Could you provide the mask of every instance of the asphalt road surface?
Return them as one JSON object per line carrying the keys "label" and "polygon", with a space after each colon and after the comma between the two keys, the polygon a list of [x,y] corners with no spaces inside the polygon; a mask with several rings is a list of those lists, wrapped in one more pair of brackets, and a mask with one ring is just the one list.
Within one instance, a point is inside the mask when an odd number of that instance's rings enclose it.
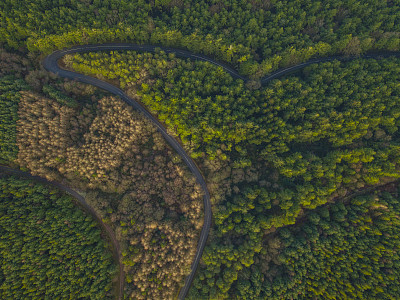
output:
{"label": "asphalt road surface", "polygon": [[[95,78],[60,68],[58,64],[58,60],[67,54],[84,52],[107,51],[124,51],[128,50],[142,52],[155,52],[159,49],[167,53],[173,53],[179,57],[208,62],[223,68],[227,72],[236,79],[247,81],[248,79],[242,76],[235,70],[227,65],[200,54],[195,54],[184,50],[165,47],[149,45],[140,45],[125,43],[114,43],[110,44],[84,45],[56,51],[43,59],[43,65],[45,69],[62,77],[67,78],[96,86],[118,96],[124,101],[142,113],[149,119],[150,119],[170,145],[183,159],[203,189],[204,195],[204,224],[201,232],[196,255],[191,267],[191,271],[185,280],[185,284],[180,291],[178,299],[184,299],[188,292],[192,282],[203,252],[208,236],[212,217],[210,195],[205,180],[200,171],[194,162],[175,138],[169,135],[166,128],[148,111],[139,103],[125,94],[122,90],[113,85]],[[284,75],[294,72],[311,64],[336,60],[340,60],[344,61],[353,59],[358,57],[333,56],[324,58],[312,60],[295,66],[279,70],[261,79],[261,84],[265,84],[272,80]],[[361,56],[361,58],[380,58],[392,56],[399,56],[399,53],[382,52]]]}
{"label": "asphalt road surface", "polygon": [[[113,85],[95,78],[81,74],[61,69],[58,64],[58,60],[65,55],[80,52],[86,52],[110,50],[132,50],[149,52],[155,52],[157,47],[153,46],[144,46],[128,44],[108,44],[104,45],[97,45],[79,46],[64,50],[57,51],[46,57],[43,61],[43,65],[45,69],[62,77],[71,79],[96,86],[118,96],[124,101],[145,115],[149,119],[150,119],[173,149],[180,155],[196,178],[202,189],[204,194],[204,224],[200,236],[195,257],[191,267],[191,271],[185,281],[185,285],[181,288],[178,299],[184,299],[187,294],[193,279],[199,263],[208,237],[212,216],[210,197],[205,180],[200,171],[192,159],[185,151],[178,141],[168,133],[166,128],[149,112],[139,103],[125,94],[122,90]],[[207,61],[215,63],[208,58],[200,55],[193,55],[182,50],[174,51],[168,48],[162,48],[162,50],[168,53],[174,53],[178,56],[193,58],[193,59]],[[221,66],[236,78],[242,78],[236,72],[228,67],[218,63],[214,64]]]}

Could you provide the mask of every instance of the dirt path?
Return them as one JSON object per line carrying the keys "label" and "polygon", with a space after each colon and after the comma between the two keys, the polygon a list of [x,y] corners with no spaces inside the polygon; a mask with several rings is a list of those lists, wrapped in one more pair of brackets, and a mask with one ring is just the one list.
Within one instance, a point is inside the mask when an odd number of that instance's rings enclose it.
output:
{"label": "dirt path", "polygon": [[76,199],[76,204],[81,208],[87,213],[93,217],[107,236],[112,246],[112,250],[115,262],[118,262],[119,270],[118,278],[117,283],[117,299],[119,300],[123,299],[123,292],[124,278],[123,265],[121,260],[121,256],[119,244],[112,229],[111,229],[109,225],[105,224],[100,217],[94,210],[85,200],[83,196],[76,191],[58,182],[51,182],[44,178],[38,176],[34,176],[29,173],[8,167],[0,165],[0,172],[11,175],[15,175],[33,180],[40,183],[53,186],[61,190],[70,195]]}

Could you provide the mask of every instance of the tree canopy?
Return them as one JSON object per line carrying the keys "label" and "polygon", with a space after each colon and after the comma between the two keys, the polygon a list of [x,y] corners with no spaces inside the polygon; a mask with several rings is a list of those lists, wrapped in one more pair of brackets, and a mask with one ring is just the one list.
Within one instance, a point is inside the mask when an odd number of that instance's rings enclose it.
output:
{"label": "tree canopy", "polygon": [[193,299],[236,295],[235,288],[246,269],[256,265],[255,261],[263,250],[265,232],[292,224],[307,210],[312,210],[330,201],[367,186],[371,186],[399,178],[400,149],[398,144],[399,106],[399,59],[358,59],[348,62],[336,61],[312,65],[295,74],[273,81],[265,87],[254,90],[240,80],[234,80],[220,68],[205,63],[178,59],[161,51],[155,55],[116,51],[109,53],[91,53],[66,57],[64,62],[79,72],[98,76],[103,79],[118,80],[128,94],[139,99],[173,131],[177,133],[191,154],[205,168],[214,203],[215,231],[203,255],[203,265],[191,291]]}
{"label": "tree canopy", "polygon": [[146,43],[185,48],[193,51],[211,55],[236,65],[243,74],[259,77],[275,69],[307,60],[311,57],[342,53],[352,55],[372,50],[384,50],[395,51],[399,50],[400,15],[399,6],[390,1],[355,1],[333,0],[324,3],[314,0],[269,0],[265,1],[259,0],[209,1],[171,0],[146,2],[142,0],[126,1],[109,0],[105,1],[68,0],[24,1],[4,0],[0,5],[0,42],[9,48],[48,52],[52,50],[79,44],[119,41]]}
{"label": "tree canopy", "polygon": [[[400,58],[362,59],[314,64],[261,87],[260,78],[280,68],[294,65],[314,58],[335,55],[356,57],[369,52],[400,51],[400,6],[398,1],[292,0],[130,0],[2,0],[0,4],[0,48],[0,71],[0,162],[19,166],[52,180],[65,180],[84,191],[89,202],[116,233],[121,246],[126,279],[125,296],[137,299],[174,297],[188,272],[201,224],[201,192],[194,179],[176,153],[169,148],[153,126],[119,100],[89,86],[57,78],[39,67],[39,61],[54,50],[81,44],[128,42],[179,48],[208,55],[237,69],[248,81],[234,79],[220,67],[204,62],[184,60],[158,50],[153,54],[132,52],[89,53],[64,57],[63,65],[78,72],[91,75],[118,85],[152,112],[182,144],[201,169],[212,197],[214,224],[189,296],[193,299],[300,299],[309,296],[331,298],[394,298],[397,294],[397,218],[396,193],[357,198],[351,203],[337,203],[345,196],[395,180],[400,177],[400,143],[399,139],[400,109]],[[19,234],[17,244],[25,237]]]}
{"label": "tree canopy", "polygon": [[74,205],[72,198],[54,189],[23,179],[1,176],[0,181],[0,295],[1,299],[21,299],[34,298],[69,299],[73,298],[88,299],[112,299],[112,280],[116,273],[116,267],[109,249],[95,221]]}

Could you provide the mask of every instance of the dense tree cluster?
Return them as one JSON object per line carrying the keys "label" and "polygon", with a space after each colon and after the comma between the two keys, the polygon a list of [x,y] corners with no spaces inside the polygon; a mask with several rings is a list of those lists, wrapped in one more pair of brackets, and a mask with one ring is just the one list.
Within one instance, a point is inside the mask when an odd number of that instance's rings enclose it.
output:
{"label": "dense tree cluster", "polygon": [[77,101],[75,99],[68,96],[52,85],[44,85],[42,89],[42,91],[52,99],[58,101],[61,105],[65,105],[71,107],[77,107],[78,105]]}
{"label": "dense tree cluster", "polygon": [[[41,69],[30,69],[38,55],[78,44],[110,42],[131,42],[182,48],[209,55],[229,63],[252,80],[246,83],[234,79],[220,68],[206,63],[177,59],[160,51],[155,54],[140,54],[133,52],[92,53],[65,57],[64,62],[67,67],[117,83],[131,96],[138,99],[176,135],[204,172],[214,205],[215,225],[190,295],[192,299],[229,298],[303,298],[305,294],[332,298],[339,297],[390,298],[396,291],[389,281],[398,279],[396,256],[390,261],[387,255],[398,244],[396,239],[384,249],[388,236],[370,230],[368,224],[386,230],[384,223],[394,217],[385,213],[385,206],[392,208],[389,200],[376,210],[370,198],[350,207],[332,206],[333,211],[342,211],[328,225],[317,221],[321,205],[363,188],[399,178],[400,149],[398,127],[400,123],[400,59],[337,61],[309,66],[296,75],[276,80],[261,88],[259,78],[277,69],[318,57],[336,54],[351,56],[378,50],[398,51],[400,47],[400,7],[396,1],[294,0],[156,0],[152,1],[82,0],[2,0],[0,4],[0,47],[29,53],[32,62],[0,49],[0,163],[17,163],[35,173],[53,180],[65,180],[85,191],[88,201],[115,230],[122,248],[126,275],[126,296],[138,299],[170,299],[177,293],[192,260],[201,224],[201,191],[181,160],[165,143],[154,127],[140,115],[113,97],[102,98],[90,87],[69,81],[63,82]],[[361,254],[367,263],[374,266],[373,260],[389,265],[386,273],[377,269],[366,270],[346,254],[363,250],[369,242],[374,251]],[[279,228],[292,224],[305,213],[311,219],[308,227],[295,227],[292,235]],[[349,266],[360,280],[370,276],[369,283],[348,284],[352,275],[340,270],[343,265]],[[327,237],[332,231],[334,227],[343,242],[336,244]],[[331,254],[344,245],[351,247],[337,253],[344,263],[339,265]],[[342,274],[341,281],[324,281],[332,271]],[[313,256],[312,249],[323,249],[325,257]],[[387,290],[377,286],[377,279],[387,281]],[[350,217],[352,211],[363,212],[363,217]],[[315,269],[307,269],[306,264],[317,265]],[[27,82],[34,92],[28,91]]]}
{"label": "dense tree cluster", "polygon": [[18,117],[18,107],[20,96],[20,91],[30,89],[26,83],[22,78],[27,72],[29,68],[29,62],[27,59],[15,54],[8,53],[4,49],[0,48],[0,163],[13,163],[16,158],[18,150],[16,144],[16,124]]}
{"label": "dense tree cluster", "polygon": [[[286,225],[294,223],[304,208],[313,209],[333,198],[338,197],[367,185],[372,185],[399,177],[398,118],[398,85],[390,79],[395,74],[387,70],[379,73],[380,64],[371,62],[375,72],[369,73],[354,62],[341,69],[337,62],[333,70],[325,64],[323,69],[315,66],[306,81],[295,78],[276,82],[269,88],[275,95],[268,104],[276,109],[269,108],[272,114],[265,118],[269,122],[282,121],[271,128],[271,134],[277,134],[270,144],[290,142],[281,148],[267,148],[257,154],[267,160],[263,173],[271,175],[260,182],[260,186],[239,185],[240,192],[220,204],[215,214],[218,235],[203,254],[205,266],[196,280],[192,294],[193,299],[216,297],[228,298],[239,293],[234,287],[249,289],[239,284],[249,266],[257,266],[255,257],[266,247],[261,243],[264,233]],[[260,274],[255,268],[252,282],[258,282]],[[289,89],[291,82],[299,85],[294,91]],[[385,83],[378,84],[375,80],[384,80]],[[292,136],[286,129],[295,130]],[[298,112],[298,108],[304,108],[303,114]],[[397,66],[389,63],[395,71]],[[274,92],[274,87],[283,89]],[[266,269],[260,273],[269,273]],[[379,123],[374,125],[374,119]]]}
{"label": "dense tree cluster", "polygon": [[121,245],[126,275],[126,294],[135,299],[166,299],[174,295],[188,273],[195,253],[199,234],[202,224],[201,218],[202,202],[200,188],[177,154],[170,149],[156,129],[150,122],[119,99],[106,97],[78,108],[69,107],[32,92],[23,92],[20,104],[18,130],[19,164],[29,169],[32,173],[54,180],[69,179],[72,184],[87,191],[87,202],[117,231],[117,238]]}
{"label": "dense tree cluster", "polygon": [[[239,81],[234,81],[220,69],[201,62],[191,63],[179,60],[170,61],[162,53],[153,58],[150,54],[142,55],[131,52],[124,54],[114,52],[110,54],[97,53],[66,58],[66,63],[81,72],[111,79],[117,78],[130,95],[136,96],[173,130],[191,150],[193,157],[232,159],[234,167],[244,167],[261,158],[268,161],[286,177],[302,177],[305,182],[322,177],[330,163],[348,162],[352,164],[367,163],[372,157],[376,160],[374,152],[378,144],[391,141],[389,136],[397,131],[399,86],[398,59],[372,60],[356,60],[349,63],[333,62],[310,66],[303,71],[304,80],[294,77],[275,81],[264,89],[253,91],[249,90]],[[369,172],[371,178],[364,178],[367,183],[376,181],[376,172]],[[357,145],[359,141],[363,141],[362,148],[348,147],[353,144]],[[388,171],[394,169],[388,165]],[[252,153],[257,148],[257,155]],[[305,160],[302,156],[310,156]]]}
{"label": "dense tree cluster", "polygon": [[[167,194],[166,200],[156,195],[154,187],[149,196],[133,190],[128,192],[123,195],[99,193],[95,191],[90,191],[85,198],[102,216],[104,221],[114,226],[121,247],[126,281],[125,286],[125,294],[132,299],[169,299],[175,297],[179,288],[183,285],[185,277],[190,271],[190,267],[195,255],[201,224],[198,219],[192,220],[200,214],[200,207],[182,207],[188,211],[177,210],[166,201],[170,200]],[[190,196],[200,201],[195,193]],[[142,181],[142,184],[152,185]]]}
{"label": "dense tree cluster", "polygon": [[[307,213],[300,223],[291,227],[281,228],[277,232],[268,234],[254,249],[257,253],[249,257],[249,251],[254,250],[244,245],[253,243],[250,237],[243,245],[233,240],[229,242],[221,240],[210,249],[203,256],[207,269],[200,273],[194,284],[195,289],[191,290],[190,299],[224,298],[229,299],[309,299],[314,297],[326,299],[395,299],[398,294],[398,280],[400,275],[399,236],[400,225],[399,218],[399,191],[391,193],[381,191],[375,195],[358,196],[345,203],[340,202],[327,205]],[[263,195],[254,195],[247,195],[250,200],[256,199],[261,202]],[[242,206],[247,208],[254,206],[253,201],[242,202]],[[238,220],[234,227],[240,229],[242,223]],[[214,278],[219,272],[221,277],[215,282]],[[252,219],[251,215],[246,217],[246,222]]]}
{"label": "dense tree cluster", "polygon": [[27,84],[21,79],[17,79],[12,75],[7,75],[0,78],[0,163],[11,163],[16,159],[18,151],[16,143],[16,131],[18,116],[18,107],[21,96],[19,92],[28,88]]}
{"label": "dense tree cluster", "polygon": [[[201,190],[179,157],[172,151],[150,123],[113,96],[103,98],[90,86],[60,81],[42,69],[32,69],[39,55],[78,44],[110,42],[131,42],[182,48],[209,55],[229,63],[252,80],[246,83],[234,79],[220,68],[201,62],[177,59],[160,51],[155,54],[140,54],[133,52],[92,53],[65,57],[64,64],[75,70],[117,83],[131,96],[137,98],[177,136],[204,172],[214,205],[214,227],[190,295],[191,299],[260,299],[299,299],[308,297],[341,298],[394,298],[397,294],[398,268],[398,231],[396,195],[378,194],[379,198],[358,197],[349,204],[322,205],[365,187],[391,181],[399,177],[400,149],[399,137],[400,112],[399,59],[337,61],[309,66],[296,75],[274,81],[261,89],[259,78],[279,68],[331,54],[354,56],[377,50],[399,51],[400,47],[400,7],[396,1],[294,0],[156,0],[152,1],[82,0],[2,0],[0,4],[0,47],[29,54],[30,60],[0,49],[0,163],[17,164],[51,180],[66,180],[86,193],[87,200],[114,230],[121,245],[126,282],[125,296],[137,299],[167,299],[175,296],[189,271],[201,226]],[[9,288],[12,279],[16,293],[43,293],[43,289],[33,290],[26,278],[19,280],[6,273],[16,265],[9,262],[0,274],[0,283]],[[106,279],[111,270],[105,262],[104,271],[90,290],[102,299],[108,295]],[[26,193],[15,192],[12,197],[27,202],[31,196],[26,183],[17,186]],[[56,244],[67,237],[53,235],[58,226],[48,225],[50,242]],[[71,282],[70,297],[87,297],[77,292],[84,280]],[[52,285],[52,298],[69,297],[62,288]],[[32,267],[31,276],[65,271],[55,267],[38,272]],[[282,230],[303,215],[304,224]],[[40,191],[37,201],[55,197]],[[32,238],[16,234],[14,247],[24,239]],[[39,288],[48,287],[42,275]],[[77,222],[87,221],[75,214]],[[45,207],[53,215],[54,206]],[[11,259],[17,261],[16,250]],[[77,268],[75,275],[85,271]]]}
{"label": "dense tree cluster", "polygon": [[27,58],[5,51],[5,49],[1,48],[0,49],[0,77],[7,75],[13,75],[17,77],[21,77],[29,70],[30,64],[29,60]]}
{"label": "dense tree cluster", "polygon": [[279,230],[274,241],[275,246],[280,245],[278,250],[279,254],[271,260],[272,252],[266,251],[260,255],[259,260],[261,266],[270,264],[269,268],[257,283],[251,277],[245,282],[241,281],[236,287],[241,299],[265,298],[270,299],[308,299],[312,297],[327,299],[343,298],[352,299],[395,299],[399,296],[400,257],[398,250],[400,246],[400,224],[399,215],[400,211],[399,192],[391,193],[387,192],[380,192],[375,195],[359,196],[352,199],[348,204],[338,203],[319,208],[308,214],[301,224]]}
{"label": "dense tree cluster", "polygon": [[116,41],[128,41],[186,48],[192,51],[205,53],[235,64],[243,73],[259,77],[279,67],[307,60],[311,57],[337,53],[356,55],[362,52],[379,49],[395,51],[399,50],[400,14],[399,6],[392,1],[355,1],[333,0],[324,3],[314,0],[301,1],[275,0],[240,0],[228,1],[204,0],[195,2],[188,0],[172,0],[147,2],[142,0],[124,1],[111,0],[106,1],[66,0],[25,1],[21,3],[13,0],[3,0],[0,5],[0,42],[10,48],[22,48],[27,46],[30,51],[48,52],[54,49],[80,44]]}
{"label": "dense tree cluster", "polygon": [[9,299],[112,299],[112,280],[116,273],[116,268],[110,252],[101,236],[101,232],[92,218],[86,215],[72,203],[73,199],[53,189],[21,179],[2,176],[0,182],[0,298]]}
{"label": "dense tree cluster", "polygon": [[310,66],[301,71],[300,75],[274,81],[263,89],[250,90],[240,81],[235,81],[220,69],[201,62],[193,62],[176,59],[161,52],[154,55],[131,52],[119,52],[77,55],[66,57],[65,63],[78,71],[108,79],[118,80],[130,96],[137,97],[178,135],[194,158],[198,159],[206,171],[208,181],[218,204],[214,215],[216,228],[211,242],[204,252],[203,259],[205,266],[194,285],[200,292],[193,291],[193,297],[229,297],[229,291],[245,269],[254,264],[254,259],[263,248],[263,235],[267,231],[294,223],[304,209],[314,209],[330,200],[366,186],[388,181],[399,177],[400,150],[397,140],[400,114],[399,97],[399,60],[395,58],[378,60],[360,59],[349,62],[334,61]]}
{"label": "dense tree cluster", "polygon": [[33,170],[35,174],[40,175],[44,174],[50,180],[62,180],[57,167],[65,163],[66,151],[67,147],[79,142],[80,131],[84,131],[90,121],[87,109],[81,114],[77,114],[74,109],[66,106],[62,106],[55,101],[44,97],[36,93],[23,91],[18,111],[19,117],[17,129],[17,144],[19,149],[18,156],[18,162],[21,166]]}

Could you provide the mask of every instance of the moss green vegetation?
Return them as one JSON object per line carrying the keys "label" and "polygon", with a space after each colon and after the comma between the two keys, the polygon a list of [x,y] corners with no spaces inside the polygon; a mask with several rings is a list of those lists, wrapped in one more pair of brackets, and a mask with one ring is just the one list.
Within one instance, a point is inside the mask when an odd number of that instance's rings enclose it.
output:
{"label": "moss green vegetation", "polygon": [[77,107],[78,105],[77,101],[74,99],[65,95],[59,90],[53,86],[51,85],[45,85],[42,90],[44,94],[48,95],[50,98],[54,99],[62,105],[64,105],[70,107]]}
{"label": "moss green vegetation", "polygon": [[[398,191],[392,193],[386,192],[378,192],[373,195],[359,196],[352,199],[347,203],[336,203],[317,209],[310,213],[301,224],[279,230],[274,240],[275,245],[280,244],[279,255],[274,259],[269,258],[269,270],[262,276],[258,267],[254,270],[257,275],[253,274],[247,278],[241,277],[235,287],[241,299],[265,298],[270,299],[309,299],[313,297],[325,299],[336,299],[340,298],[355,299],[396,299],[400,293],[398,282],[400,271],[400,257],[398,251],[400,244],[400,197]],[[261,265],[268,260],[268,255],[265,251],[260,256]]]}
{"label": "moss green vegetation", "polygon": [[322,56],[335,53],[356,54],[371,50],[381,49],[395,51],[399,49],[400,14],[399,7],[395,1],[354,1],[332,0],[323,3],[315,0],[299,1],[260,0],[210,1],[171,0],[147,2],[142,0],[130,1],[120,1],[116,0],[102,1],[67,0],[23,1],[5,0],[0,3],[0,42],[11,48],[27,47],[31,51],[49,52],[53,49],[80,44],[116,41],[129,41],[179,47],[212,55],[236,65],[243,74],[249,74],[258,77],[279,67],[306,60],[314,56]]}
{"label": "moss green vegetation", "polygon": [[[305,210],[315,209],[330,200],[361,188],[392,180],[399,177],[400,149],[398,131],[400,112],[399,59],[394,58],[378,60],[368,59],[359,59],[349,62],[336,61],[309,66],[297,74],[274,81],[261,89],[250,89],[239,80],[234,80],[220,69],[201,62],[193,62],[176,59],[161,52],[157,54],[118,53],[114,52],[108,54],[102,53],[78,55],[64,59],[66,63],[78,71],[113,80],[117,79],[129,94],[137,97],[174,131],[178,134],[192,155],[204,166],[210,186],[231,186],[223,192],[214,190],[214,200],[217,204],[214,211],[215,231],[210,243],[203,255],[204,265],[195,281],[191,296],[195,299],[214,297],[229,298],[239,293],[236,289],[239,280],[255,262],[256,257],[265,250],[263,239],[265,232],[294,223],[299,215]],[[230,176],[213,176],[218,172],[226,172],[226,164],[230,170]]]}
{"label": "moss green vegetation", "polygon": [[73,204],[73,199],[51,188],[13,177],[1,177],[0,185],[0,298],[7,299],[112,299],[111,288],[116,269],[111,255],[94,221]]}
{"label": "moss green vegetation", "polygon": [[[3,0],[0,4],[0,46],[11,51],[28,54],[32,64],[37,66],[37,58],[54,50],[79,44],[111,42],[132,42],[181,48],[208,55],[229,63],[242,74],[251,78],[247,83],[234,79],[220,68],[206,63],[179,59],[166,53],[142,54],[132,52],[92,53],[65,57],[64,62],[67,67],[120,85],[129,95],[138,99],[176,135],[201,168],[212,196],[214,226],[189,297],[193,299],[266,299],[319,297],[330,298],[392,298],[397,296],[393,282],[400,282],[395,251],[397,230],[395,196],[378,194],[376,198],[364,197],[345,204],[327,204],[367,187],[393,181],[400,177],[400,67],[398,58],[370,59],[315,64],[261,87],[259,78],[277,69],[315,58],[334,54],[356,56],[367,52],[400,50],[400,7],[398,1],[289,0],[156,0],[152,1],[88,0]],[[185,216],[193,212],[192,220],[199,219],[198,192],[192,178],[175,165],[179,160],[163,144],[149,125],[139,118],[134,122],[128,109],[124,115],[117,99],[103,98],[104,112],[97,116],[89,98],[94,91],[70,82],[56,82],[42,70],[27,70],[28,62],[17,65],[18,57],[0,50],[0,62],[7,68],[0,68],[0,138],[1,162],[16,162],[15,132],[20,133],[18,163],[49,178],[61,180],[66,178],[88,190],[88,198],[114,228],[121,243],[127,272],[125,293],[132,298],[169,298],[184,276],[189,260],[182,248],[193,254],[191,242],[201,224],[196,221],[190,226]],[[18,102],[19,113],[28,131],[16,126]],[[163,256],[180,258],[179,263],[167,265]],[[37,93],[25,92],[24,82],[28,83]],[[165,244],[167,232],[174,242]],[[167,250],[174,245],[180,245],[175,252]],[[172,225],[183,228],[170,230]]]}

